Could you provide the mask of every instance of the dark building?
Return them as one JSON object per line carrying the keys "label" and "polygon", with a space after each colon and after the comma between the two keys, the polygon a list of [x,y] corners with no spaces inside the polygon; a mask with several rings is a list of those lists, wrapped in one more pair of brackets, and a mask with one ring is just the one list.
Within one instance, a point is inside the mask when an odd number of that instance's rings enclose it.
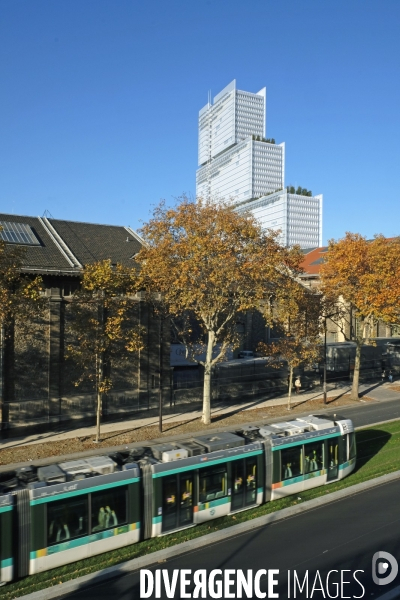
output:
{"label": "dark building", "polygon": [[[134,266],[134,259],[143,244],[140,237],[129,227],[74,222],[42,217],[32,217],[0,214],[1,237],[6,243],[17,244],[25,248],[21,272],[42,277],[47,305],[41,322],[35,323],[33,334],[27,338],[19,334],[17,326],[10,338],[5,340],[0,365],[0,376],[3,428],[48,423],[50,427],[60,421],[87,417],[95,414],[95,393],[88,385],[76,387],[73,370],[65,355],[68,334],[66,326],[69,315],[72,293],[79,288],[83,269],[86,265],[105,259],[128,266]],[[139,292],[136,297],[133,320],[145,329],[144,349],[114,367],[113,388],[104,400],[103,415],[132,412],[153,406],[158,402],[161,376],[164,399],[169,399],[170,387],[169,342],[169,324],[161,322]]]}

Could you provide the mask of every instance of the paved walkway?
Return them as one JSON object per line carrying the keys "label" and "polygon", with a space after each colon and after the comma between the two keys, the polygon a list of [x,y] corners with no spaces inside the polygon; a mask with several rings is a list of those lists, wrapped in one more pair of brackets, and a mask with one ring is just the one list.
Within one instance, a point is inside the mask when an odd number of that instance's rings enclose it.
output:
{"label": "paved walkway", "polygon": [[[95,436],[95,426],[68,428],[54,432],[48,432],[29,435],[21,437],[10,438],[0,441],[0,449],[8,448],[78,437]],[[288,402],[288,396],[250,401],[242,404],[220,404],[213,407],[211,412],[213,416],[232,413],[232,410],[241,411],[278,406],[286,406]],[[111,423],[105,423],[100,426],[103,434],[151,426],[157,426],[159,422],[159,416],[145,417],[141,416]],[[379,382],[360,384],[360,394],[365,395],[374,401],[400,400],[400,392],[393,390],[391,384]],[[178,412],[163,416],[163,423],[170,423],[197,419],[201,417],[201,410],[195,410],[188,412]],[[292,394],[292,404],[322,398],[323,392],[318,388],[309,392],[303,392],[298,396]],[[347,383],[337,383],[336,385],[328,384],[327,397],[332,397],[350,392],[351,386]]]}

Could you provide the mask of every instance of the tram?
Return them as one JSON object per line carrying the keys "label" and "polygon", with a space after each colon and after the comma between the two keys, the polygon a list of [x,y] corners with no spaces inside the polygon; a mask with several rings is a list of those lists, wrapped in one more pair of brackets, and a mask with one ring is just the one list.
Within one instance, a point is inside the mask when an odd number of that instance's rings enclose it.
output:
{"label": "tram", "polygon": [[230,432],[212,432],[167,443],[155,443],[145,447],[132,446],[123,452],[115,452],[37,467],[30,465],[0,475],[0,582],[4,583],[150,538],[164,535],[315,487],[342,479],[354,470],[356,459],[355,435],[352,422],[347,419],[322,415],[311,415],[285,422],[249,426]]}

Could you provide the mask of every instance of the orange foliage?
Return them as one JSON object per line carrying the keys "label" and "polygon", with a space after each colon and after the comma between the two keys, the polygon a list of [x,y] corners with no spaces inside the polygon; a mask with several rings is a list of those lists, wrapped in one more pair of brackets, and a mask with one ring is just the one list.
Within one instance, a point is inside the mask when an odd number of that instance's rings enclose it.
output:
{"label": "orange foliage", "polygon": [[361,346],[364,340],[369,338],[372,334],[374,326],[378,320],[391,324],[398,324],[400,320],[400,238],[389,239],[379,234],[371,242],[361,235],[347,232],[344,238],[337,242],[331,240],[321,270],[321,289],[328,307],[327,312],[337,312],[339,321],[343,321],[349,313],[358,319],[359,325],[358,335],[353,337],[351,328],[341,327],[346,339],[355,339],[357,346],[352,397],[358,398],[358,387]]}
{"label": "orange foliage", "polygon": [[320,270],[321,276],[322,290],[327,298],[337,299],[341,296],[344,301],[352,305],[356,311],[356,316],[365,319],[371,317],[391,323],[399,323],[400,316],[400,238],[388,239],[381,235],[376,236],[371,242],[359,234],[346,233],[345,237],[337,242],[331,241],[326,255],[325,261]]}
{"label": "orange foliage", "polygon": [[113,384],[111,376],[105,376],[105,370],[115,361],[125,360],[128,352],[137,352],[143,348],[143,331],[137,327],[131,327],[130,314],[135,304],[133,295],[137,289],[137,276],[135,268],[129,269],[119,264],[112,266],[110,259],[85,266],[80,290],[74,294],[72,301],[72,318],[69,328],[74,337],[74,343],[67,346],[67,356],[71,357],[81,367],[81,375],[75,383],[78,387],[85,379],[93,382],[97,393],[97,423],[96,442],[100,438],[100,419],[102,395],[110,390]]}
{"label": "orange foliage", "polygon": [[[185,198],[174,208],[167,208],[163,202],[154,211],[153,218],[140,230],[146,244],[135,258],[142,266],[141,276],[144,288],[153,293],[160,292],[171,316],[180,316],[189,310],[202,326],[207,338],[207,351],[204,363],[205,371],[204,404],[203,422],[210,423],[210,367],[223,357],[228,346],[233,346],[237,343],[235,331],[236,317],[238,313],[259,307],[273,287],[286,283],[290,273],[298,269],[303,256],[298,249],[289,251],[278,243],[276,232],[263,232],[252,216],[235,212],[232,207],[223,202],[214,203],[200,199],[195,203]],[[221,351],[213,358],[212,351],[217,343],[221,343]]]}

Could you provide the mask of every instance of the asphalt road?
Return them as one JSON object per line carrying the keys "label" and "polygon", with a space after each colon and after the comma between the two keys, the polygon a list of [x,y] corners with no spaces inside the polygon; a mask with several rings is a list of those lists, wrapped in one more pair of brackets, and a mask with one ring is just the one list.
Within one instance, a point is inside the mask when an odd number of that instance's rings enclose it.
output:
{"label": "asphalt road", "polygon": [[[372,558],[377,551],[387,551],[400,562],[400,480],[344,499],[339,501],[219,543],[156,565],[149,570],[166,569],[171,579],[173,569],[207,570],[208,576],[213,569],[253,570],[253,578],[257,571],[275,569],[280,571],[273,576],[277,583],[273,590],[281,599],[292,598],[364,598],[378,597],[400,583],[400,575],[390,584],[382,586],[375,584],[372,579]],[[76,600],[102,599],[133,600],[140,598],[139,571],[121,577],[63,597]],[[260,590],[269,596],[268,575],[261,575]],[[294,589],[295,574],[300,584],[306,583],[301,593],[297,583]],[[377,574],[381,579],[391,573],[390,565],[383,574]],[[174,595],[168,597],[183,598],[178,587]],[[168,598],[162,584],[160,598]],[[189,585],[185,590],[190,594],[194,587]],[[236,596],[234,584],[229,590]],[[234,583],[237,576],[232,575]],[[228,597],[224,594],[216,597]],[[149,597],[156,598],[154,593]]]}
{"label": "asphalt road", "polygon": [[387,390],[376,384],[371,384],[371,387],[366,387],[363,391],[364,395],[373,397],[378,402],[368,402],[362,407],[357,406],[346,408],[335,408],[331,409],[327,407],[327,411],[319,411],[332,415],[336,413],[352,419],[355,427],[360,427],[367,426],[371,424],[393,419],[400,419],[400,396],[398,392],[394,393]]}

